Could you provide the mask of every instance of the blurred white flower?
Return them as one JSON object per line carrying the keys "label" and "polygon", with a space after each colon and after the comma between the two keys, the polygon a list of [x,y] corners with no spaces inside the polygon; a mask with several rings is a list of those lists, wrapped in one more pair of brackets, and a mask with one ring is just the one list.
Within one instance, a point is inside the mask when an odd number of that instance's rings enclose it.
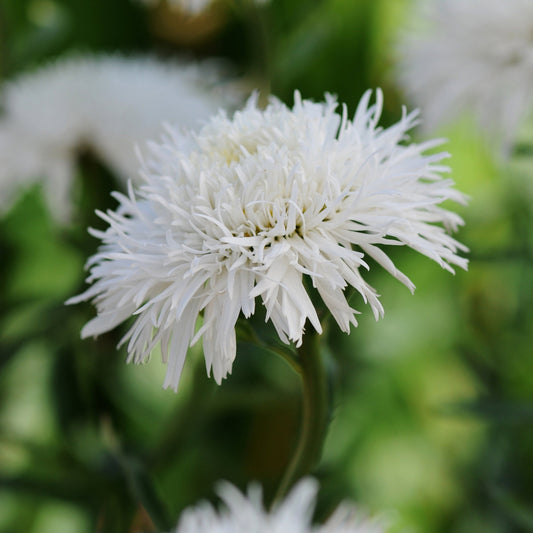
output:
{"label": "blurred white flower", "polygon": [[312,526],[312,519],[318,488],[317,482],[309,477],[299,482],[282,502],[269,513],[263,508],[261,489],[257,486],[251,486],[246,496],[228,482],[220,484],[218,492],[224,506],[219,512],[213,506],[206,502],[185,510],[182,514],[175,533],[347,533],[382,533],[386,530],[384,524],[379,521],[370,519],[353,506],[346,504],[339,506],[332,516],[322,525]]}
{"label": "blurred white flower", "polygon": [[[177,8],[185,13],[192,15],[197,15],[201,13],[207,9],[213,2],[213,0],[168,0],[168,5],[173,8]],[[160,0],[137,0],[144,4],[151,7],[155,6],[160,3]]]}
{"label": "blurred white flower", "polygon": [[495,143],[500,145],[504,154],[511,148],[521,121],[533,110],[533,0],[432,0],[430,4],[421,1],[413,18],[419,22],[419,28],[405,31],[399,49],[401,57],[397,71],[400,82],[414,102],[422,108],[425,126],[427,131],[464,114],[473,114]]}
{"label": "blurred white flower", "polygon": [[[204,11],[217,0],[165,0],[171,8],[175,8],[189,15],[195,16],[200,14]],[[160,3],[160,0],[137,0],[149,6],[154,6]],[[270,0],[249,0],[250,2],[259,5],[267,4]]]}
{"label": "blurred white flower", "polygon": [[[218,384],[230,372],[236,353],[235,323],[241,313],[247,318],[254,313],[256,296],[260,298],[282,341],[300,344],[307,319],[319,333],[323,329],[303,280],[308,278],[344,332],[358,321],[343,292],[349,284],[370,304],[376,318],[384,313],[375,290],[364,281],[360,267],[367,269],[365,253],[413,291],[413,283],[395,267],[380,245],[407,245],[453,272],[452,264],[465,268],[468,263],[455,252],[465,248],[447,234],[441,223],[450,231],[462,223],[461,218],[437,205],[448,199],[463,202],[463,196],[452,188],[453,182],[439,175],[449,170],[439,162],[448,154],[422,155],[440,141],[405,145],[399,144],[416,122],[416,113],[404,114],[398,123],[386,129],[378,127],[383,97],[378,90],[376,105],[369,106],[370,91],[363,96],[353,121],[335,111],[338,103],[329,94],[323,104],[301,99],[297,92],[292,110],[274,98],[265,110],[258,109],[255,95],[231,120],[222,111],[197,132],[185,136],[169,127],[167,139],[151,145],[151,156],[144,168],[146,182],[136,194],[131,187],[128,197],[116,193],[120,205],[116,212],[100,213],[110,228],[92,233],[104,242],[99,252],[89,260],[91,288],[68,303],[93,299],[99,314],[81,331],[84,338],[108,331],[132,315],[138,317],[122,342],[128,342],[129,361],[143,362],[159,341],[168,367],[164,386],[177,388],[188,347],[202,337],[206,364]],[[203,326],[195,333],[197,318],[203,315]]]}
{"label": "blurred white flower", "polygon": [[77,153],[82,150],[89,150],[125,182],[129,179],[137,180],[139,173],[138,157],[135,153],[135,144],[143,152],[146,146],[146,141],[159,133],[165,121],[179,127],[194,127],[223,107],[234,106],[240,99],[236,90],[221,85],[216,65],[160,61],[153,58],[129,58],[113,56],[90,56],[62,59],[4,84],[0,97],[0,198],[0,210],[6,210],[24,185],[42,180],[52,213],[59,220],[67,220],[71,207],[70,190],[75,174]]}

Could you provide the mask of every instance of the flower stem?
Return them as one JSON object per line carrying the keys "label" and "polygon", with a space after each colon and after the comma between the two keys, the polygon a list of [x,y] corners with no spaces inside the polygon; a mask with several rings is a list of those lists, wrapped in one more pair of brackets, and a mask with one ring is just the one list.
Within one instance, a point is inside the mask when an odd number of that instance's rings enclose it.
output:
{"label": "flower stem", "polygon": [[255,87],[260,90],[262,101],[266,106],[267,98],[271,91],[272,67],[272,59],[271,55],[272,43],[271,44],[272,33],[270,30],[267,9],[255,5],[253,1],[249,0],[238,0],[235,4],[242,17],[245,19],[248,33],[249,46],[252,51],[252,76],[255,78],[254,83]]}
{"label": "flower stem", "polygon": [[131,456],[124,452],[119,437],[112,426],[110,420],[104,420],[102,426],[102,437],[108,449],[111,456],[120,468],[130,493],[138,504],[143,507],[154,524],[159,531],[169,531],[172,527],[173,523],[169,517],[168,510],[155,485],[152,478],[147,471],[144,465],[138,458]]}
{"label": "flower stem", "polygon": [[124,456],[120,458],[120,463],[130,490],[139,504],[141,504],[156,527],[160,531],[170,531],[174,523],[170,519],[166,506],[160,496],[151,478],[140,463],[128,457]]}
{"label": "flower stem", "polygon": [[302,389],[302,419],[299,438],[297,445],[277,491],[274,503],[280,501],[297,480],[311,471],[320,458],[327,431],[330,416],[327,378],[322,354],[320,348],[319,336],[314,332],[308,332],[304,337],[303,343],[298,350],[301,369]]}

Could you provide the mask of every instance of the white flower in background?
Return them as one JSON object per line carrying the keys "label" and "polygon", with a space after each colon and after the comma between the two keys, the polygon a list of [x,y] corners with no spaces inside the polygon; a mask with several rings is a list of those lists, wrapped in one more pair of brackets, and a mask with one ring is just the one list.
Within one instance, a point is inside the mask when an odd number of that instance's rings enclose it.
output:
{"label": "white flower in background", "polygon": [[[171,8],[175,8],[189,15],[196,16],[207,10],[211,5],[218,0],[165,0]],[[160,3],[160,0],[137,0],[149,6],[154,6]],[[263,5],[269,2],[271,0],[248,0],[252,3],[259,5]]]}
{"label": "white flower in background", "polygon": [[520,123],[533,109],[533,0],[432,0],[430,4],[419,2],[419,13],[413,16],[421,22],[418,30],[405,31],[399,50],[401,56],[398,72],[400,82],[417,105],[421,106],[426,129],[432,129],[441,124],[465,114],[473,114],[492,139],[501,145],[504,153],[509,151],[515,138]]}
{"label": "white flower in background", "polygon": [[130,58],[111,56],[91,56],[62,59],[4,84],[0,96],[0,210],[7,210],[23,186],[42,179],[52,213],[60,220],[67,219],[71,208],[70,190],[76,171],[76,157],[80,150],[89,150],[125,182],[129,179],[138,180],[138,158],[135,153],[135,144],[143,152],[146,146],[146,141],[159,133],[165,121],[179,127],[194,127],[223,107],[234,106],[239,100],[236,89],[222,88],[215,65],[162,61],[151,58]]}
{"label": "white flower in background", "polygon": [[[192,15],[198,15],[207,9],[213,2],[213,0],[167,0],[168,5],[172,8],[178,9],[183,12]],[[137,0],[150,7],[157,6],[160,2],[160,0]]]}
{"label": "white flower in background", "polygon": [[[382,110],[382,94],[378,91],[376,105],[369,106],[370,91],[363,96],[353,121],[336,112],[337,102],[329,94],[323,104],[301,99],[297,92],[292,110],[274,98],[265,110],[258,109],[255,95],[231,120],[222,111],[196,133],[184,135],[170,128],[163,142],[151,144],[151,156],[144,168],[146,182],[137,193],[131,188],[128,196],[115,194],[120,204],[117,211],[99,215],[110,225],[106,231],[92,231],[104,243],[99,252],[89,260],[91,288],[68,303],[93,299],[99,313],[82,331],[83,338],[104,333],[134,314],[137,319],[122,342],[128,341],[129,361],[143,362],[159,341],[168,367],[164,386],[177,388],[188,347],[202,337],[207,368],[218,383],[230,372],[236,353],[235,324],[240,314],[249,317],[254,313],[255,299],[259,296],[282,341],[300,344],[307,319],[319,333],[323,329],[303,281],[308,277],[343,331],[348,332],[357,319],[344,294],[347,285],[355,288],[370,305],[376,318],[384,313],[375,290],[366,283],[361,273],[369,256],[413,291],[413,283],[395,267],[381,245],[406,245],[434,260],[451,272],[453,263],[465,269],[467,262],[455,253],[464,248],[444,230],[456,230],[462,219],[437,205],[448,199],[463,202],[463,196],[452,188],[453,182],[439,175],[449,170],[440,163],[447,154],[422,155],[440,141],[405,145],[399,144],[416,122],[416,113],[404,114],[398,123],[384,130],[377,125]],[[203,315],[203,326],[195,333],[198,316]]]}
{"label": "white flower in background", "polygon": [[312,519],[318,487],[316,480],[308,478],[299,482],[282,502],[269,513],[263,508],[261,491],[258,486],[250,487],[247,497],[229,483],[220,484],[218,492],[224,505],[219,511],[206,502],[185,510],[182,514],[175,533],[347,533],[384,533],[385,525],[375,520],[371,520],[353,506],[346,504],[339,506],[332,516],[322,525],[312,526]]}

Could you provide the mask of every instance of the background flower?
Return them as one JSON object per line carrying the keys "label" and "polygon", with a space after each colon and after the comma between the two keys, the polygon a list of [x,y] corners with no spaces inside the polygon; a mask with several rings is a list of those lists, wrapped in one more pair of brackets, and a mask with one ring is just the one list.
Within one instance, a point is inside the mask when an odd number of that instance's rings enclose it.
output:
{"label": "background flower", "polygon": [[145,140],[157,134],[164,122],[180,127],[195,127],[220,108],[235,105],[240,97],[236,87],[221,82],[220,69],[214,64],[177,61],[161,61],[154,58],[103,56],[76,56],[60,60],[4,84],[1,95],[2,114],[0,118],[0,208],[7,209],[24,185],[42,179],[51,211],[60,221],[69,217],[71,203],[70,194],[76,171],[76,157],[87,150],[107,166],[124,183],[129,179],[139,181],[138,158],[135,154],[136,145],[141,154],[145,151]]}
{"label": "background flower", "polygon": [[496,0],[433,0],[428,3],[418,1],[418,10],[413,13],[414,20],[420,19],[418,28],[403,31],[403,38],[399,48],[401,61],[397,69],[399,80],[412,100],[422,107],[426,131],[465,114],[473,114],[495,142],[501,145],[504,152],[509,151],[516,137],[518,127],[531,112],[533,101],[531,90],[533,83],[533,3],[528,0],[511,0],[504,2]]}
{"label": "background flower", "polygon": [[218,493],[224,505],[219,512],[208,503],[198,505],[183,512],[175,533],[250,533],[371,533],[380,533],[386,529],[383,523],[376,520],[371,520],[356,508],[347,504],[341,505],[323,525],[313,526],[312,519],[318,487],[318,483],[310,477],[299,482],[285,499],[270,512],[263,509],[261,491],[258,486],[250,486],[247,497],[231,484],[225,483],[219,485]]}
{"label": "background flower", "polygon": [[[365,281],[360,271],[369,256],[413,291],[414,286],[381,249],[382,245],[407,245],[453,272],[451,265],[466,267],[466,261],[455,253],[463,247],[445,232],[463,223],[459,216],[438,206],[444,200],[464,201],[462,195],[452,188],[453,182],[439,175],[448,170],[439,163],[447,154],[423,155],[426,150],[440,143],[400,144],[415,121],[416,113],[404,114],[400,122],[384,130],[378,126],[383,98],[378,90],[376,104],[370,105],[370,91],[363,96],[352,122],[348,120],[346,109],[339,115],[336,100],[328,95],[324,103],[313,103],[296,93],[293,110],[273,98],[265,110],[259,110],[255,96],[231,119],[221,112],[197,132],[186,136],[172,129],[164,142],[151,145],[152,154],[145,167],[146,182],[137,195],[131,190],[129,196],[117,195],[119,210],[100,215],[111,225],[106,232],[93,232],[105,245],[90,261],[92,287],[69,303],[93,298],[99,314],[81,331],[84,337],[97,335],[110,330],[133,314],[138,318],[123,341],[128,341],[129,360],[142,363],[160,341],[164,360],[169,362],[165,386],[177,388],[188,347],[202,336],[207,369],[212,369],[217,384],[230,372],[236,353],[235,325],[241,312],[248,319],[255,311],[255,298],[259,296],[282,342],[301,344],[307,319],[320,334],[323,328],[303,280],[308,277],[343,332],[358,323],[343,291],[350,285],[369,303],[376,318],[384,313],[375,290]],[[203,326],[195,333],[196,320],[203,313]]]}
{"label": "background flower", "polygon": [[[192,15],[198,15],[207,9],[210,5],[214,3],[214,0],[168,0],[168,4],[173,8],[177,8],[185,13]],[[152,6],[158,4],[160,0],[138,0],[147,5]],[[244,0],[260,5],[265,4],[271,0]]]}

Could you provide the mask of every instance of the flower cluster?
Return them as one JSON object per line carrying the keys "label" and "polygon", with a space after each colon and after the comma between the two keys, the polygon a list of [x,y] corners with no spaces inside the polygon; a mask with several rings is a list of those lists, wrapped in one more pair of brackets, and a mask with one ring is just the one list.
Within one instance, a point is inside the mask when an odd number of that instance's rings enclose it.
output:
{"label": "flower cluster", "polygon": [[312,527],[311,522],[318,486],[313,479],[308,478],[299,482],[283,502],[271,512],[265,511],[262,505],[260,487],[250,487],[247,497],[239,492],[236,488],[228,483],[220,484],[219,494],[225,506],[219,512],[208,503],[201,504],[196,507],[185,510],[181,517],[175,533],[306,533],[384,533],[385,525],[375,520],[370,520],[354,507],[347,504],[339,506],[330,518],[323,525]]}
{"label": "flower cluster", "polygon": [[[416,121],[416,113],[404,114],[399,122],[385,129],[378,126],[383,98],[378,90],[376,104],[370,105],[371,92],[364,94],[353,120],[349,120],[345,108],[338,114],[336,99],[328,95],[322,104],[302,99],[297,92],[292,110],[273,97],[265,110],[259,109],[255,95],[231,120],[221,111],[196,133],[183,134],[169,127],[166,139],[150,145],[151,155],[144,167],[145,184],[136,192],[130,187],[129,195],[115,194],[120,204],[117,211],[99,214],[110,225],[106,231],[92,231],[104,243],[98,253],[89,260],[91,288],[68,302],[93,299],[99,314],[81,331],[84,337],[102,334],[133,315],[137,318],[126,336],[130,361],[142,362],[159,342],[168,367],[164,386],[177,388],[188,347],[202,337],[207,370],[212,371],[217,384],[230,372],[236,353],[235,327],[238,316],[251,317],[259,297],[282,342],[301,343],[307,321],[320,333],[322,325],[303,281],[308,278],[343,331],[358,323],[344,293],[347,285],[359,292],[378,318],[384,312],[375,290],[366,282],[361,272],[368,256],[412,290],[414,286],[380,247],[406,245],[453,271],[452,264],[465,268],[467,261],[456,254],[463,247],[446,232],[463,223],[459,216],[437,205],[446,200],[465,201],[450,179],[442,179],[444,153],[424,155],[439,142],[401,144]],[[196,332],[198,317],[204,322]]]}
{"label": "flower cluster", "polygon": [[533,108],[533,2],[526,0],[434,0],[430,5],[422,4],[421,12],[413,17],[422,21],[419,31],[407,31],[400,46],[401,61],[398,70],[400,82],[416,104],[421,106],[426,127],[433,128],[451,118],[466,113],[474,114],[484,129],[508,152],[514,140],[519,124]]}
{"label": "flower cluster", "polygon": [[129,58],[114,56],[90,56],[62,59],[5,84],[0,99],[3,114],[0,118],[0,208],[7,209],[23,185],[42,179],[52,213],[59,220],[67,220],[70,210],[70,188],[75,174],[76,156],[80,150],[90,150],[125,182],[138,177],[138,160],[135,154],[135,144],[143,153],[146,139],[155,136],[166,121],[178,127],[192,128],[223,107],[232,107],[241,99],[237,90],[221,86],[219,70],[214,64],[190,64],[182,62],[166,62],[150,58]]}

